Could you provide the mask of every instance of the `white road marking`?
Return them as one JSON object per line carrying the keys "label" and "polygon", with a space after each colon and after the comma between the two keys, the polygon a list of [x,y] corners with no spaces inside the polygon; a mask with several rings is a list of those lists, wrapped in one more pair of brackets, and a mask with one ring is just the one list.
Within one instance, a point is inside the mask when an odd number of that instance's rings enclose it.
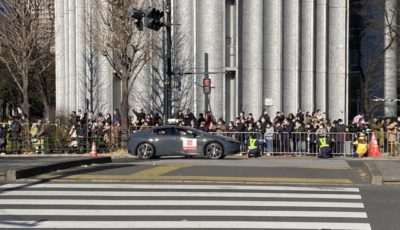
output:
{"label": "white road marking", "polygon": [[364,212],[341,212],[319,211],[271,211],[249,210],[175,210],[171,209],[161,210],[157,209],[153,210],[145,210],[141,209],[135,210],[122,210],[114,209],[110,210],[98,209],[54,209],[0,209],[0,215],[7,216],[228,216],[265,217],[302,217],[348,218],[367,218],[367,214]]}
{"label": "white road marking", "polygon": [[77,205],[100,206],[176,206],[224,206],[269,207],[315,207],[348,208],[364,208],[364,203],[342,202],[306,202],[284,201],[244,201],[230,200],[226,201],[210,200],[100,200],[60,199],[0,199],[0,205]]}
{"label": "white road marking", "polygon": [[24,186],[27,188],[77,188],[110,189],[174,189],[179,190],[177,189],[216,190],[262,190],[271,191],[275,190],[282,191],[309,191],[332,192],[359,192],[359,188],[337,187],[306,187],[284,186],[259,186],[237,185],[194,185],[172,184],[51,184],[46,183],[42,184],[35,184],[31,185],[27,184],[8,184],[0,186],[0,188],[16,188]]}
{"label": "white road marking", "polygon": [[228,192],[162,192],[142,191],[138,192],[120,191],[42,191],[20,190],[15,191],[1,191],[0,196],[79,196],[96,197],[100,196],[119,197],[227,197],[266,198],[292,198],[315,199],[361,199],[361,195],[347,194],[321,194],[317,193],[313,194],[309,193],[250,193]]}
{"label": "white road marking", "polygon": [[227,229],[235,229],[239,228],[246,229],[318,229],[363,230],[371,230],[369,223],[347,223],[325,222],[275,222],[225,221],[48,221],[45,220],[41,221],[0,221],[0,228],[61,228],[73,229],[78,228],[82,229],[86,228],[97,229],[112,229],[116,228],[135,229],[161,228],[180,229],[189,229],[193,228],[208,229],[218,229],[222,228]]}

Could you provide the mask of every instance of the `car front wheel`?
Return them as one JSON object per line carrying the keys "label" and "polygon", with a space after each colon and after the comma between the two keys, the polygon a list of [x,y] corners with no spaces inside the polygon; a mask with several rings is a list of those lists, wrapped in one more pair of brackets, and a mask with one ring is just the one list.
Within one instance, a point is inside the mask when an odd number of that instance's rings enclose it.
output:
{"label": "car front wheel", "polygon": [[154,157],[155,156],[155,152],[154,148],[151,144],[147,143],[143,143],[139,145],[137,149],[137,154],[139,158],[144,159],[150,159]]}
{"label": "car front wheel", "polygon": [[221,144],[217,143],[211,143],[207,145],[205,152],[207,157],[211,159],[220,159],[224,157],[224,152],[222,147]]}

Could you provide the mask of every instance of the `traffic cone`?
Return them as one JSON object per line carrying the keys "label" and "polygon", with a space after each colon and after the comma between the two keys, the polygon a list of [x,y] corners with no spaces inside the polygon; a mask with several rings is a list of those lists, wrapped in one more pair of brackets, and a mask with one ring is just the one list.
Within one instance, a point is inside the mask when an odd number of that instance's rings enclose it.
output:
{"label": "traffic cone", "polygon": [[90,154],[90,155],[92,158],[96,158],[97,156],[96,143],[94,140],[92,143],[92,148]]}
{"label": "traffic cone", "polygon": [[368,156],[371,157],[378,158],[382,156],[376,137],[374,133],[372,133],[372,137],[370,143],[369,142],[368,152]]}

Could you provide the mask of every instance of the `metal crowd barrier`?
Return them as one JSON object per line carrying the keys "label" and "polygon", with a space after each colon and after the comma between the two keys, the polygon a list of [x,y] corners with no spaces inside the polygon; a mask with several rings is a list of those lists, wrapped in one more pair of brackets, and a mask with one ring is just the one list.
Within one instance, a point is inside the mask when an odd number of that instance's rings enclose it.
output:
{"label": "metal crowd barrier", "polygon": [[[34,152],[39,150],[42,153],[85,153],[90,152],[94,141],[98,152],[111,152],[122,148],[122,142],[127,142],[119,137],[112,136],[107,138],[103,136],[83,137],[72,137],[65,135],[61,137],[50,136],[35,140],[28,136],[24,135],[13,137],[7,134],[7,137],[0,137],[0,152],[11,153]],[[233,138],[240,142],[240,149],[243,154],[247,149],[247,141],[250,135],[254,135],[258,141],[260,149],[263,153],[273,155],[287,155],[310,156],[316,156],[318,151],[318,134],[307,132],[277,133],[275,132],[267,135],[263,135],[258,132],[217,132],[211,134],[225,136]],[[328,133],[327,138],[332,148],[334,155],[341,156],[351,156],[354,151],[353,141],[357,138],[358,133]],[[389,152],[389,143],[387,133],[375,133],[379,145],[383,154]],[[367,134],[368,144],[372,137],[372,131]],[[400,147],[397,143],[400,143],[400,132],[397,138],[396,147]]]}
{"label": "metal crowd barrier", "polygon": [[[253,135],[257,138],[260,150],[265,154],[268,154],[272,156],[277,155],[315,156],[317,156],[318,150],[318,133],[303,132],[281,133],[274,132],[263,136],[260,132],[219,132],[212,134],[225,136],[233,138],[239,141],[241,146],[241,152],[244,153],[247,149],[247,141],[250,135]],[[328,142],[331,146],[333,154],[337,156],[352,156],[354,150],[353,142],[356,140],[358,133],[328,133],[326,137]],[[387,154],[389,145],[387,138],[387,133],[376,134],[377,140],[382,152]],[[372,132],[366,134],[368,143],[371,141],[372,136]],[[398,142],[400,141],[400,134],[398,140]]]}
{"label": "metal crowd barrier", "polygon": [[[96,147],[97,152],[102,153],[106,153],[115,151],[121,148],[122,139],[118,137],[105,138],[101,136],[94,136],[92,137],[45,137],[41,138],[21,137],[9,137],[5,138],[5,143],[0,146],[0,153],[16,153],[33,152],[46,154],[57,153],[86,153],[90,152],[93,146],[94,142]],[[1,139],[0,143],[3,141]]]}

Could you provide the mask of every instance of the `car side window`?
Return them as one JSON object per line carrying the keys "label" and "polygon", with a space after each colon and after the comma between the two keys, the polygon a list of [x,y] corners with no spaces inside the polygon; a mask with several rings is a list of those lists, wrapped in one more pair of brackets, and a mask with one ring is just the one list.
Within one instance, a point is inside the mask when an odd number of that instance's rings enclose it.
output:
{"label": "car side window", "polygon": [[153,130],[152,134],[157,135],[168,135],[168,130],[163,128],[159,129],[157,129]]}
{"label": "car side window", "polygon": [[187,137],[191,138],[196,137],[195,133],[190,130],[182,129],[178,129],[178,135],[182,137]]}

